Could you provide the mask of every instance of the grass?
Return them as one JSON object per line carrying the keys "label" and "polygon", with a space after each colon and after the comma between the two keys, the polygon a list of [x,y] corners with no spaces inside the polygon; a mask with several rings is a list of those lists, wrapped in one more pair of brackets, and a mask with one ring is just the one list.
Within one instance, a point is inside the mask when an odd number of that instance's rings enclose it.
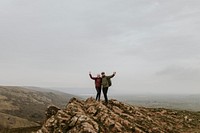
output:
{"label": "grass", "polygon": [[39,126],[39,124],[28,120],[26,119],[21,118],[14,116],[8,114],[0,113],[0,117],[1,119],[0,123],[1,127],[7,128],[11,128],[26,127],[35,126]]}
{"label": "grass", "polygon": [[4,131],[0,131],[0,133],[5,132],[10,132],[10,130],[14,132],[14,128],[18,131],[22,128],[27,127],[32,127],[39,126],[38,122],[39,123],[41,123],[44,121],[45,117],[45,111],[48,105],[55,105],[59,107],[64,107],[72,96],[68,94],[48,91],[43,91],[27,89],[23,87],[9,86],[0,86],[0,130],[4,129]]}
{"label": "grass", "polygon": [[33,127],[16,128],[8,129],[10,128],[4,128],[0,127],[0,132],[3,133],[29,133],[34,132],[40,129],[42,127],[40,126],[35,126]]}

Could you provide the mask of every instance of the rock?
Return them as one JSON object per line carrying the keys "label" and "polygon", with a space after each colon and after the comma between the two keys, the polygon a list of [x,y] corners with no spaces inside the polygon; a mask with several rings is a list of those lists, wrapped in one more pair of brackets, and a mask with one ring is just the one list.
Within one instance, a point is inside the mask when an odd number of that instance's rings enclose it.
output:
{"label": "rock", "polygon": [[60,109],[60,108],[54,105],[49,105],[51,106],[48,106],[46,111],[45,114],[47,119],[51,117],[51,116],[56,114]]}
{"label": "rock", "polygon": [[69,124],[70,127],[76,126],[75,125],[78,120],[78,117],[77,116],[73,116],[75,117],[71,118],[70,122],[71,121]]}
{"label": "rock", "polygon": [[135,127],[135,133],[144,133],[146,132],[142,131],[143,130],[137,127]]}
{"label": "rock", "polygon": [[188,116],[185,116],[184,119],[186,122],[188,120]]}
{"label": "rock", "polygon": [[199,117],[200,116],[193,113],[189,114],[189,112],[185,111],[177,111],[165,109],[153,109],[141,107],[131,106],[118,101],[113,99],[108,101],[110,102],[106,105],[103,101],[98,102],[93,98],[89,98],[86,100],[79,100],[73,97],[64,109],[60,109],[54,106],[50,106],[47,108],[46,119],[41,129],[36,132],[39,133],[115,133],[119,132],[128,133],[165,133],[170,132],[179,133],[183,133],[200,131]]}

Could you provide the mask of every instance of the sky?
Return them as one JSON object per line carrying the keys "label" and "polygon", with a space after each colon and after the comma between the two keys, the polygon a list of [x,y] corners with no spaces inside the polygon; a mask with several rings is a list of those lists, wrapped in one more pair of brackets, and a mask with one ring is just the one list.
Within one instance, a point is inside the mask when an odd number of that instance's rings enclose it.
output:
{"label": "sky", "polygon": [[103,71],[109,76],[116,71],[116,75],[112,80],[113,84],[109,93],[126,94],[148,93],[179,94],[200,94],[200,4],[199,0],[119,0],[61,0],[57,1],[53,0],[1,0],[0,6],[0,85],[7,85],[31,86],[46,87],[52,87],[73,88],[77,91],[86,88],[94,88],[94,82],[89,78],[88,73],[91,72],[95,76]]}

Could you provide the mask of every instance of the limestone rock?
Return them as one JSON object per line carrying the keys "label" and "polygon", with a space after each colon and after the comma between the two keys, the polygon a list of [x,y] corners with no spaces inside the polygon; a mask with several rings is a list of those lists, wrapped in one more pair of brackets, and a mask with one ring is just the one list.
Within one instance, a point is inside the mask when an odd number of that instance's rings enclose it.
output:
{"label": "limestone rock", "polygon": [[185,111],[177,111],[166,109],[158,109],[139,107],[127,105],[123,103],[116,100],[110,99],[108,105],[101,101],[99,103],[92,98],[88,98],[87,100],[79,100],[73,97],[64,109],[60,109],[54,106],[48,107],[46,115],[47,116],[45,122],[42,127],[37,133],[187,133],[192,132],[196,133],[200,132],[200,125],[199,121],[200,115],[199,115]]}

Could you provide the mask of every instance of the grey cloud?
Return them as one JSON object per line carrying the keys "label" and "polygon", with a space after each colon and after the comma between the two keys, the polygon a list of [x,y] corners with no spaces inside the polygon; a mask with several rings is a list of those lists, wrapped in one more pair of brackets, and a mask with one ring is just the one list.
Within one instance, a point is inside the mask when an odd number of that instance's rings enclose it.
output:
{"label": "grey cloud", "polygon": [[181,66],[183,67],[179,66],[171,66],[169,67],[168,67],[156,73],[157,76],[165,77],[166,78],[170,78],[172,80],[197,80],[199,77],[200,79],[200,69],[196,68],[192,68],[185,66],[186,67]]}
{"label": "grey cloud", "polygon": [[[172,83],[168,87],[179,86],[170,79],[170,75],[175,78],[177,77],[177,82],[182,82],[178,78],[182,76],[194,79],[196,81],[199,79],[199,68],[193,66],[199,66],[200,51],[199,38],[199,17],[200,12],[198,0],[181,0],[167,1],[153,0],[117,1],[113,0],[107,1],[95,1],[91,0],[85,1],[78,0],[72,1],[66,0],[56,1],[50,0],[32,1],[22,0],[18,1],[10,0],[0,1],[0,15],[1,19],[0,24],[0,61],[1,69],[0,74],[8,79],[0,79],[2,84],[17,84],[46,86],[87,87],[91,87],[86,77],[89,70],[95,73],[103,71],[111,72],[115,70],[120,73],[116,79],[117,83],[116,90],[120,92],[120,88],[125,88],[126,92],[130,92],[147,91],[147,87],[154,88],[154,82],[158,81],[157,88],[161,87],[166,82],[161,79],[169,78]],[[189,86],[193,83],[189,81],[185,83]],[[131,89],[135,84],[137,89]],[[196,87],[200,85],[195,81],[196,88]],[[194,93],[199,91],[194,89]],[[18,80],[23,78],[27,80]],[[155,89],[153,92],[159,91]]]}

